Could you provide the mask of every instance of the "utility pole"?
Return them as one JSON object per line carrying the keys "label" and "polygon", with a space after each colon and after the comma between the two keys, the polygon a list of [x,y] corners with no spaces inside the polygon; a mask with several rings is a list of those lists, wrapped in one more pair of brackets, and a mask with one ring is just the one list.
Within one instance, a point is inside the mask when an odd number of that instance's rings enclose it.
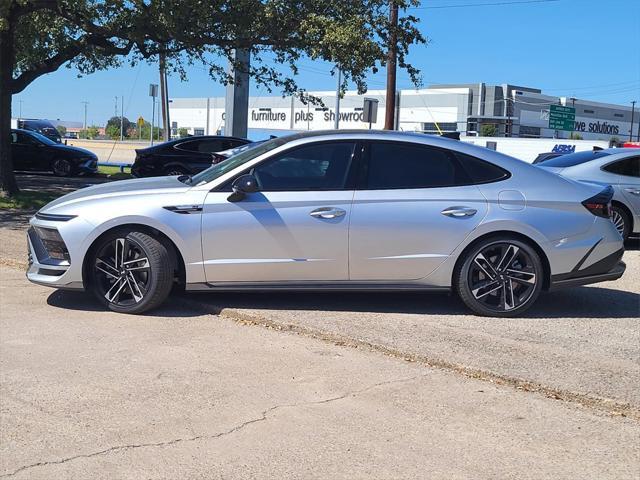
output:
{"label": "utility pole", "polygon": [[168,141],[170,138],[170,126],[168,104],[168,90],[166,70],[166,58],[164,53],[160,53],[159,58],[160,91],[163,125],[163,135],[164,141]]}
{"label": "utility pole", "polygon": [[635,100],[631,102],[632,106],[631,119],[631,123],[629,133],[630,131],[629,137],[629,141],[632,141],[633,139],[633,128],[634,122],[635,106],[636,102]]}
{"label": "utility pole", "polygon": [[121,106],[120,125],[120,141],[123,141],[124,135],[123,127],[124,111],[124,98],[122,95],[121,100]]}
{"label": "utility pole", "polygon": [[339,128],[340,101],[341,76],[341,70],[339,66],[336,66],[337,72],[336,94],[335,109],[334,129],[338,130]]}
{"label": "utility pole", "polygon": [[384,130],[393,130],[395,127],[396,84],[397,52],[397,36],[398,12],[398,6],[395,0],[391,0],[389,21],[390,25],[389,40],[387,62],[387,77],[386,96],[385,119]]}
{"label": "utility pole", "polygon": [[85,131],[86,133],[87,127],[87,107],[89,102],[87,101],[83,101],[81,102],[84,106],[84,117],[83,128]]}
{"label": "utility pole", "polygon": [[21,98],[19,101],[18,99],[19,107],[19,116],[18,118],[19,120],[22,119],[22,107],[23,101]]}

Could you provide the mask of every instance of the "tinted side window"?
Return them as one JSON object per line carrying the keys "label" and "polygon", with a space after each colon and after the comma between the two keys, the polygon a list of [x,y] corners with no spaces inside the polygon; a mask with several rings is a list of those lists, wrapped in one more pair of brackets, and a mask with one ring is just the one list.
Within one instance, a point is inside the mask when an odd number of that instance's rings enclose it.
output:
{"label": "tinted side window", "polygon": [[469,184],[470,182],[452,152],[427,146],[411,144],[374,142],[369,145],[366,188],[373,190],[378,189],[402,189],[444,187]]}
{"label": "tinted side window", "polygon": [[268,191],[323,190],[340,190],[345,188],[352,160],[355,144],[350,142],[341,142],[337,143],[323,143],[295,148],[261,164],[252,171],[257,180],[261,190]]}
{"label": "tinted side window", "polygon": [[480,184],[494,182],[508,178],[510,175],[507,171],[495,165],[476,158],[457,152],[455,154],[473,184]]}
{"label": "tinted side window", "polygon": [[220,140],[204,140],[198,142],[198,147],[197,151],[203,153],[211,153],[220,151],[224,149],[224,142]]}
{"label": "tinted side window", "polygon": [[640,177],[640,157],[631,157],[610,164],[603,167],[603,170],[613,173],[626,176],[636,177]]}
{"label": "tinted side window", "polygon": [[198,152],[199,145],[198,141],[190,140],[192,141],[188,141],[177,144],[173,147],[179,150],[183,150],[187,151]]}

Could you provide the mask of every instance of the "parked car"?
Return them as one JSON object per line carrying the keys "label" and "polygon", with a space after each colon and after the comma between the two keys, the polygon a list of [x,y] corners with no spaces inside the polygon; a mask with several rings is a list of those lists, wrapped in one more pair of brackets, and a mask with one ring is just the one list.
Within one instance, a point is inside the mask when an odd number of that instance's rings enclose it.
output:
{"label": "parked car", "polygon": [[33,119],[19,119],[17,122],[17,129],[27,130],[32,131],[44,136],[57,143],[63,143],[59,132],[52,123],[47,120]]}
{"label": "parked car", "polygon": [[52,171],[56,176],[72,176],[78,174],[92,174],[97,172],[98,157],[93,153],[84,149],[57,143],[48,138],[33,131],[14,129],[11,132],[11,148],[14,170]]}
{"label": "parked car", "polygon": [[540,167],[572,179],[610,184],[613,188],[614,193],[612,201],[612,220],[621,235],[625,240],[629,235],[640,233],[640,150],[613,148],[594,151],[586,151],[562,156],[543,163]]}
{"label": "parked car", "polygon": [[480,315],[511,316],[521,314],[535,302],[542,290],[618,279],[624,272],[622,239],[608,216],[612,187],[575,182],[497,152],[454,140],[420,134],[347,130],[297,134],[269,141],[238,154],[194,176],[125,180],[78,190],[43,207],[30,222],[28,278],[35,283],[60,288],[89,290],[109,308],[117,312],[138,313],[159,306],[168,296],[176,279],[189,291],[280,291],[284,290],[373,291],[456,291],[470,309]]}
{"label": "parked car", "polygon": [[535,164],[539,164],[546,161],[560,156],[564,154],[563,153],[553,152],[544,152],[546,153],[541,153],[536,157],[532,163]]}
{"label": "parked car", "polygon": [[219,163],[234,155],[255,147],[265,142],[267,140],[263,140],[259,141],[256,141],[222,151],[213,153],[212,156],[212,163],[214,164]]}
{"label": "parked car", "polygon": [[146,177],[167,175],[171,176],[188,174],[193,175],[211,166],[213,153],[229,149],[250,143],[250,140],[233,137],[219,136],[199,136],[179,139],[163,143],[142,149],[136,149],[136,157],[131,170],[133,175],[137,177]]}

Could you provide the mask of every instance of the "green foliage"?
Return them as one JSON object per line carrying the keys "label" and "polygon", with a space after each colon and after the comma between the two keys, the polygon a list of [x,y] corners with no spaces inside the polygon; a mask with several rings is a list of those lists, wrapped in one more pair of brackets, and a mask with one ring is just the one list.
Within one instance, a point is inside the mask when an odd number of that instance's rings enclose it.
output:
{"label": "green foliage", "polygon": [[583,136],[578,133],[572,131],[569,138],[575,140],[582,140],[583,138]]}
{"label": "green foliage", "polygon": [[[114,116],[109,119],[106,126],[105,131],[108,136],[113,139],[120,139],[121,117]],[[123,117],[122,120],[123,131],[124,137],[127,137],[128,133],[130,129],[133,125],[126,117]]]}
{"label": "green foliage", "polygon": [[67,131],[66,127],[62,125],[57,125],[56,128],[61,136],[64,137],[64,136],[67,132]]}
{"label": "green foliage", "polygon": [[480,135],[484,137],[492,137],[497,135],[498,131],[496,125],[492,124],[485,124],[481,126]]}
{"label": "green foliage", "polygon": [[182,138],[189,136],[188,128],[182,127],[178,129],[178,135],[181,139]]}
{"label": "green foliage", "polygon": [[[185,67],[194,62],[204,63],[213,79],[226,83],[232,80],[225,68],[225,59],[233,60],[233,48],[252,48],[250,73],[256,83],[270,88],[274,86],[285,92],[302,94],[295,81],[298,59],[306,56],[313,60],[326,60],[341,66],[345,85],[352,80],[361,92],[366,90],[365,75],[386,63],[386,42],[392,28],[388,22],[389,0],[209,0],[166,0],[159,2],[108,0],[54,0],[46,2],[3,0],[4,8],[0,9],[0,24],[13,23],[16,46],[12,93],[19,92],[38,76],[55,70],[63,65],[76,67],[83,75],[119,65],[124,61],[132,64],[147,60],[156,61],[158,52],[166,52],[168,70],[186,77]],[[406,59],[411,44],[427,42],[416,26],[418,19],[412,15],[401,15],[395,32],[398,36],[398,65],[406,70],[416,85],[420,84],[419,73]],[[419,0],[396,0],[401,12],[407,7],[419,5]],[[291,72],[285,74],[280,66],[287,66]]]}
{"label": "green foliage", "polygon": [[89,126],[85,132],[87,140],[88,139],[94,139],[99,136],[100,132],[100,128],[94,125],[93,126]]}
{"label": "green foliage", "polygon": [[[33,81],[64,66],[74,67],[83,75],[127,63],[132,66],[140,62],[156,62],[159,54],[164,54],[168,71],[186,80],[186,68],[195,62],[203,64],[214,80],[227,84],[233,80],[226,66],[231,61],[236,70],[248,67],[234,62],[235,49],[251,50],[251,62],[248,71],[255,85],[270,91],[275,87],[283,93],[296,95],[304,102],[319,102],[297,85],[298,62],[302,58],[327,61],[340,66],[343,76],[342,91],[352,81],[361,94],[367,90],[366,75],[385,65],[390,34],[397,34],[397,65],[406,70],[415,85],[420,86],[420,72],[407,61],[409,46],[427,41],[417,28],[417,17],[404,13],[407,7],[419,5],[419,0],[395,0],[400,12],[397,27],[389,23],[389,0],[129,0],[0,0],[0,72],[11,72],[0,76],[0,190],[11,195],[17,190],[8,143],[11,113],[11,96],[22,91]],[[94,137],[87,128],[87,137]]]}

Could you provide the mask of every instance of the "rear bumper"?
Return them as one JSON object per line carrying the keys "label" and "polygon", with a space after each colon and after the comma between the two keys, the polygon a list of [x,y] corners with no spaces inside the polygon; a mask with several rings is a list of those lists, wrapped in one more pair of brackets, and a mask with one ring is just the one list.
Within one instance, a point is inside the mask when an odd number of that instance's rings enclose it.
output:
{"label": "rear bumper", "polygon": [[616,280],[624,274],[626,267],[625,263],[621,261],[624,249],[620,249],[586,268],[581,270],[573,271],[565,274],[555,275],[551,277],[550,290],[568,287],[591,284],[606,281]]}

